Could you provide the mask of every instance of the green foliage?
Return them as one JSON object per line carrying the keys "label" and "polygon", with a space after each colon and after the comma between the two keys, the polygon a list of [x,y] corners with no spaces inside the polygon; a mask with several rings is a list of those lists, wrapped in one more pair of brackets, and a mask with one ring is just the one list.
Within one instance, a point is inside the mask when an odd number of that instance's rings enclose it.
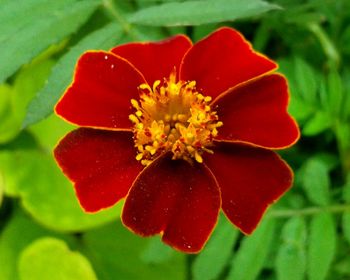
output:
{"label": "green foliage", "polygon": [[[88,215],[81,209],[76,200],[72,186],[58,168],[51,155],[37,151],[7,151],[0,153],[0,167],[4,176],[5,188],[5,193],[21,198],[23,206],[37,221],[50,228],[62,231],[78,231],[87,229],[101,224],[116,218],[119,212],[116,208],[93,215]],[[120,210],[120,204],[116,207]],[[20,165],[22,168],[15,168]]]}
{"label": "green foliage", "polygon": [[63,280],[67,279],[74,280],[97,280],[94,272],[88,260],[84,256],[77,252],[71,252],[64,241],[49,237],[45,237],[37,240],[25,248],[22,252],[19,259],[19,274],[21,280],[33,280],[42,279]]}
{"label": "green foliage", "polygon": [[329,271],[332,262],[335,256],[336,246],[336,232],[335,223],[332,215],[328,213],[320,213],[322,214],[315,215],[312,219],[310,227],[309,245],[308,254],[308,265],[307,269],[308,279],[313,280],[319,280],[326,279],[327,274]]}
{"label": "green foliage", "polygon": [[322,161],[315,159],[309,159],[305,164],[302,176],[303,187],[310,201],[318,205],[325,206],[329,204],[330,200],[330,195],[329,191],[330,187],[330,179],[328,173],[327,167]]}
{"label": "green foliage", "polygon": [[278,280],[295,280],[304,279],[304,275],[306,267],[306,249],[305,247],[307,230],[306,229],[306,225],[304,219],[299,217],[295,217],[287,221],[282,230],[282,243],[279,249],[276,259],[276,268],[277,276]]}
{"label": "green foliage", "polygon": [[251,236],[245,237],[242,242],[240,247],[233,258],[232,261],[231,269],[227,278],[227,280],[249,280],[256,279],[263,267],[265,260],[268,255],[269,249],[271,248],[271,244],[274,239],[275,220],[271,219],[266,219]]}
{"label": "green foliage", "polygon": [[26,114],[26,110],[29,102],[40,88],[44,85],[46,77],[49,73],[54,63],[53,61],[48,59],[42,60],[38,58],[38,59],[27,65],[19,72],[14,81],[12,87],[5,84],[0,85],[0,99],[2,99],[0,111],[0,120],[2,120],[0,127],[0,143],[10,141],[20,132],[21,124]]}
{"label": "green foliage", "polygon": [[[75,1],[71,0],[55,1],[56,4],[52,4],[52,1],[32,0],[28,1],[19,1],[27,3],[25,4],[9,1],[5,2],[2,7],[0,17],[4,23],[3,29],[6,29],[2,34],[0,41],[0,59],[1,63],[0,70],[0,82],[3,81],[12,74],[23,64],[28,62],[51,44],[56,43],[75,31],[82,25],[96,8],[99,3],[95,0]],[[33,16],[32,22],[25,16],[32,11],[33,8],[35,12]],[[36,37],[41,40],[32,40]]]}
{"label": "green foliage", "polygon": [[[63,0],[0,0],[0,280],[90,279],[107,280],[121,279],[218,280],[238,279],[277,280],[337,280],[350,279],[350,65],[350,2],[346,0],[276,0],[272,1],[254,0]],[[279,62],[279,71],[287,77],[290,91],[289,111],[298,122],[302,132],[301,139],[295,147],[280,153],[294,169],[294,186],[277,204],[271,207],[252,236],[244,236],[222,215],[205,248],[197,255],[184,255],[163,244],[159,237],[141,238],[131,233],[122,226],[119,218],[123,202],[111,208],[95,214],[87,214],[81,208],[74,193],[74,188],[58,168],[51,154],[59,139],[74,128],[52,114],[55,104],[72,81],[76,61],[86,50],[107,50],[116,45],[130,42],[157,40],[183,32],[195,42],[221,26],[230,26],[238,29],[252,42],[255,48]]]}
{"label": "green foliage", "polygon": [[161,265],[155,265],[159,260],[158,258],[150,263],[149,257],[146,263],[144,260],[145,250],[149,250],[148,243],[154,241],[136,236],[123,227],[121,223],[116,224],[114,223],[104,227],[89,231],[83,236],[83,241],[86,246],[86,250],[85,254],[95,260],[96,267],[95,268],[99,280],[105,280],[114,279],[117,274],[119,280],[137,279],[141,280],[150,279],[167,279],[171,280],[184,279],[186,273],[184,263],[186,257],[182,254],[174,252],[170,258],[163,258]]}
{"label": "green foliage", "polygon": [[215,279],[220,275],[229,259],[232,249],[236,243],[239,235],[239,231],[234,229],[227,219],[222,215],[219,220],[219,222],[211,238],[206,246],[202,252],[195,260],[193,264],[192,269],[193,278],[198,280]]}
{"label": "green foliage", "polygon": [[318,85],[317,76],[316,74],[309,64],[307,64],[304,60],[299,57],[296,57],[294,61],[295,65],[295,78],[297,85],[298,90],[298,94],[303,97],[303,99],[309,103],[316,103]]}
{"label": "green foliage", "polygon": [[317,111],[314,116],[312,116],[305,125],[303,129],[303,134],[307,136],[311,136],[316,135],[322,132],[331,127],[332,123],[332,121],[328,113],[321,111]]}
{"label": "green foliage", "polygon": [[[345,212],[343,215],[342,222],[345,239],[350,243],[350,212]],[[347,176],[346,184],[343,187],[343,196],[345,201],[349,203],[350,201],[350,172]]]}
{"label": "green foliage", "polygon": [[1,86],[0,84],[0,121],[1,119],[0,126],[0,143],[5,143],[13,138],[18,132],[17,123],[15,118],[11,104],[12,89],[7,85],[6,84],[2,84]]}
{"label": "green foliage", "polygon": [[162,243],[160,239],[156,237],[155,237],[151,239],[146,247],[140,255],[141,260],[146,263],[149,264],[160,264],[167,261],[172,258],[174,251],[169,247]]}
{"label": "green foliage", "polygon": [[328,102],[330,111],[335,115],[339,115],[339,114],[341,110],[343,100],[343,96],[342,81],[340,75],[336,69],[331,69],[330,73],[329,71],[327,82],[328,80],[328,88],[329,92],[328,97],[329,95]]}
{"label": "green foliage", "polygon": [[0,237],[0,279],[5,280],[18,280],[18,259],[21,252],[25,247],[33,241],[43,236],[49,235],[57,237],[63,238],[68,241],[71,241],[70,238],[50,231],[41,227],[37,224],[19,209],[15,209],[15,212],[11,215],[11,220],[3,231]]}
{"label": "green foliage", "polygon": [[78,57],[85,51],[93,49],[110,49],[118,40],[122,35],[122,30],[116,23],[110,23],[110,24],[92,33],[84,38],[73,47],[63,56],[61,58],[54,67],[46,85],[41,91],[39,91],[37,96],[31,103],[28,108],[27,115],[23,125],[26,126],[38,122],[52,113],[54,105],[59,99],[62,93],[71,82],[75,64]]}
{"label": "green foliage", "polygon": [[1,173],[0,174],[0,208],[3,200],[4,192],[4,186],[3,179]]}
{"label": "green foliage", "polygon": [[129,17],[130,22],[136,24],[156,26],[171,26],[196,25],[235,20],[259,15],[270,10],[277,9],[277,5],[270,4],[264,1],[258,0],[249,0],[244,2],[237,0],[218,0],[214,1],[208,0],[202,1],[193,1],[164,3],[163,5],[149,7],[136,12]]}

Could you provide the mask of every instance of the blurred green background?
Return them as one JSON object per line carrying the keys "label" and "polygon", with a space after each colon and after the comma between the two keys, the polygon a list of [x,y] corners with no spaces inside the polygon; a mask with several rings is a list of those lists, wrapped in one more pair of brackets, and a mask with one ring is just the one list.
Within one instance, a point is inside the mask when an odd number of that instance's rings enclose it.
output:
{"label": "blurred green background", "polygon": [[[212,279],[241,280],[263,279],[294,280],[350,279],[350,0],[276,0],[267,2],[258,0],[204,0],[200,1],[110,0],[0,0],[0,280],[104,280],[125,279],[208,280]],[[199,255],[186,255],[175,251],[160,242],[158,237],[143,239],[124,229],[119,220],[121,203],[110,209],[93,215],[84,213],[79,206],[72,187],[56,165],[52,156],[52,148],[72,127],[52,115],[53,106],[71,80],[76,59],[87,49],[108,49],[118,44],[134,41],[157,40],[179,33],[188,34],[195,42],[222,25],[235,27],[251,41],[255,48],[279,62],[280,71],[288,77],[291,91],[290,112],[300,124],[303,136],[297,145],[281,154],[292,166],[295,172],[295,185],[277,204],[270,208],[262,223],[251,237],[245,237],[222,217],[205,249]]]}

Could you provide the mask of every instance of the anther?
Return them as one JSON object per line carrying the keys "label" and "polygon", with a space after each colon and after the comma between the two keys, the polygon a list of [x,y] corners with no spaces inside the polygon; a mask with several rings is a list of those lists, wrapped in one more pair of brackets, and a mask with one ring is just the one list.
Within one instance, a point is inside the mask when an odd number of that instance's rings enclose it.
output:
{"label": "anther", "polygon": [[203,159],[201,155],[197,152],[195,152],[195,160],[200,163],[204,162],[203,161]]}
{"label": "anther", "polygon": [[137,117],[135,115],[131,114],[129,116],[129,120],[134,123],[137,124],[139,123],[139,121]]}
{"label": "anther", "polygon": [[173,159],[182,159],[190,162],[195,161],[200,163],[203,162],[202,154],[205,152],[212,153],[212,151],[207,148],[218,134],[217,128],[223,125],[218,119],[216,112],[211,110],[210,103],[212,99],[210,96],[204,96],[196,90],[196,81],[176,81],[176,72],[173,71],[168,79],[160,80],[156,80],[151,87],[146,83],[139,85],[140,97],[139,101],[132,99],[131,104],[136,111],[128,117],[134,124],[134,136],[135,146],[138,151],[135,158],[144,165],[148,165],[154,160],[156,156],[164,152],[171,151],[173,154]]}

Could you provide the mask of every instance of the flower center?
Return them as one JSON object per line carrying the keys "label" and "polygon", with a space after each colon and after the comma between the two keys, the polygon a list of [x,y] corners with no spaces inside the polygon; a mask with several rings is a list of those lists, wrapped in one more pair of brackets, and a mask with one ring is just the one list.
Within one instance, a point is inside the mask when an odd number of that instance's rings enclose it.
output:
{"label": "flower center", "polygon": [[196,81],[190,81],[187,82],[181,81],[176,82],[176,75],[174,71],[167,80],[165,77],[163,83],[159,80],[155,81],[152,88],[147,84],[142,84],[139,86],[140,96],[140,100],[131,99],[132,106],[136,112],[128,117],[135,124],[133,129],[135,145],[138,151],[136,158],[144,165],[148,165],[158,156],[163,153],[171,151],[173,154],[173,159],[184,159],[192,163],[193,159],[200,163],[203,161],[202,156],[203,152],[214,153],[209,148],[212,144],[213,139],[219,134],[217,128],[224,124],[218,120],[217,112],[211,110],[210,103],[211,97],[203,95],[196,90]]}

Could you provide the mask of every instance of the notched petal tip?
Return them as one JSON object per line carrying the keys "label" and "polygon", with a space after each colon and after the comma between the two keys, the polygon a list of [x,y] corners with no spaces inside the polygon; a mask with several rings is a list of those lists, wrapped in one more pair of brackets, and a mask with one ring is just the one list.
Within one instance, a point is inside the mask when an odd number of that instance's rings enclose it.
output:
{"label": "notched petal tip", "polygon": [[115,47],[110,51],[126,59],[135,66],[138,70],[142,72],[149,84],[152,85],[157,80],[169,77],[174,68],[178,71],[180,67],[180,64],[184,55],[192,45],[191,39],[184,35],[176,35],[160,41],[137,43],[129,43]]}
{"label": "notched petal tip", "polygon": [[240,85],[234,88],[223,95],[214,102],[213,106],[217,106],[217,110],[220,120],[225,124],[220,129],[219,134],[216,140],[237,143],[247,143],[259,147],[271,149],[284,149],[289,147],[296,143],[300,136],[300,131],[296,122],[289,114],[287,110],[290,96],[287,81],[283,75],[279,74],[270,74],[249,82]]}
{"label": "notched petal tip", "polygon": [[243,232],[246,234],[252,233],[258,224],[269,205],[275,202],[286,192],[290,189],[293,183],[293,172],[286,162],[279,157],[275,152],[261,148],[254,147],[249,145],[226,143],[217,143],[215,154],[207,157],[206,161],[209,167],[214,173],[218,181],[222,197],[222,208],[227,218]]}
{"label": "notched petal tip", "polygon": [[54,150],[55,159],[65,175],[74,183],[75,191],[80,203],[86,212],[95,212],[108,207],[113,206],[116,202],[125,197],[134,179],[143,168],[134,158],[135,153],[132,141],[132,133],[128,132],[108,131],[97,130],[88,128],[80,128],[71,132],[65,136]]}
{"label": "notched petal tip", "polygon": [[125,225],[134,232],[142,236],[151,236],[157,234],[162,233],[162,240],[174,248],[183,252],[195,253],[201,250],[212,231],[216,223],[221,203],[220,194],[216,181],[209,170],[203,165],[196,163],[192,165],[185,161],[181,160],[172,160],[170,155],[164,155],[145,168],[135,181],[127,197],[122,214],[122,220]]}
{"label": "notched petal tip", "polygon": [[56,114],[67,121],[78,126],[89,127],[111,130],[125,130],[131,128],[131,124],[128,118],[130,111],[130,98],[138,98],[138,86],[146,81],[140,72],[126,60],[112,53],[101,51],[90,51],[83,54],[78,61],[75,70],[74,79],[72,83],[67,89],[58,102],[55,107]]}
{"label": "notched petal tip", "polygon": [[231,28],[224,27],[215,31],[194,45],[185,55],[180,70],[180,79],[187,80],[196,80],[198,88],[202,90],[204,95],[210,95],[214,99],[221,94],[233,87],[248,80],[267,74],[277,69],[277,64],[273,61],[265,56],[253,50],[251,44],[237,31]]}

